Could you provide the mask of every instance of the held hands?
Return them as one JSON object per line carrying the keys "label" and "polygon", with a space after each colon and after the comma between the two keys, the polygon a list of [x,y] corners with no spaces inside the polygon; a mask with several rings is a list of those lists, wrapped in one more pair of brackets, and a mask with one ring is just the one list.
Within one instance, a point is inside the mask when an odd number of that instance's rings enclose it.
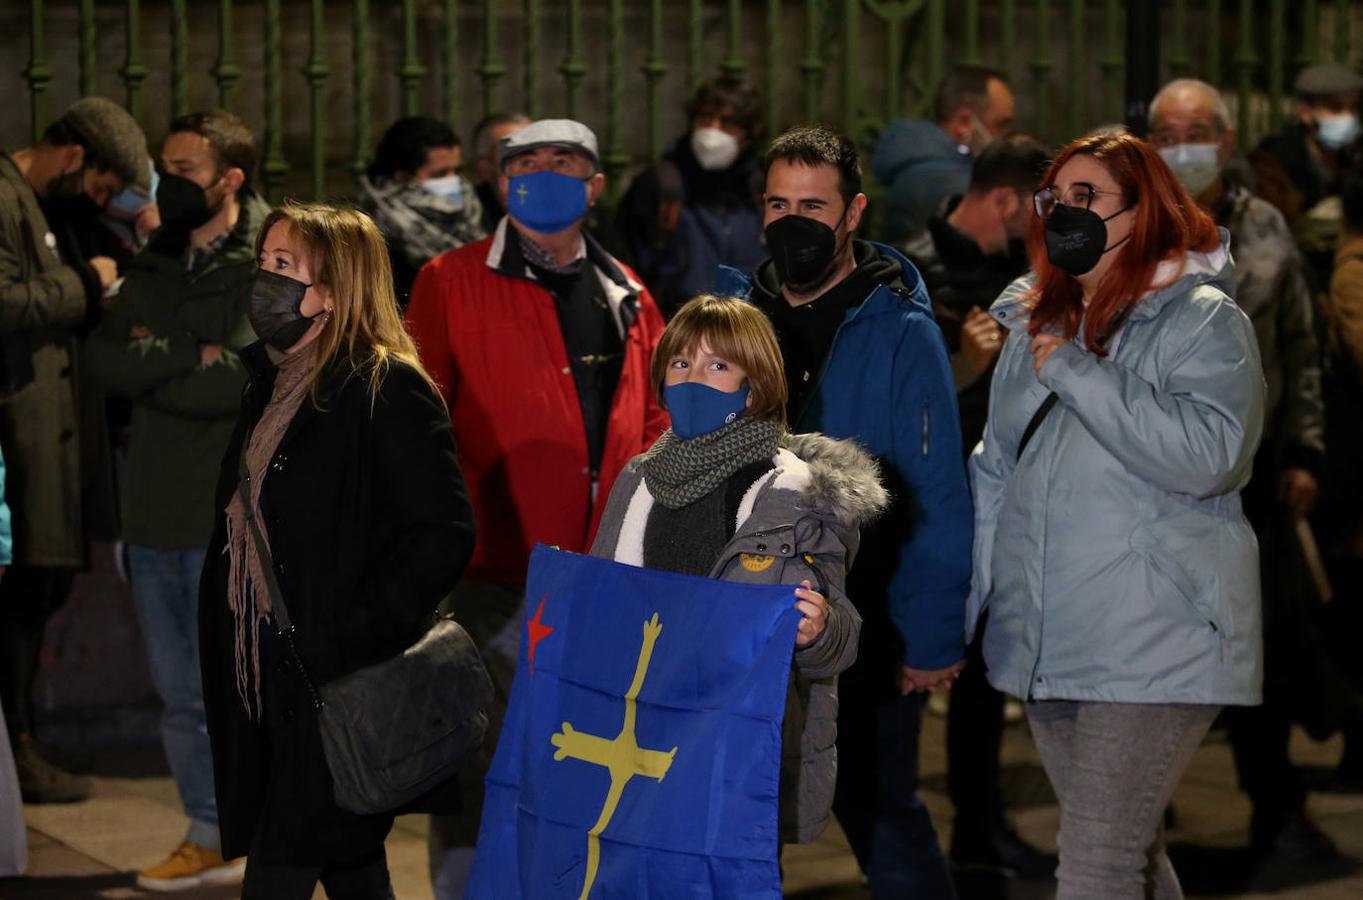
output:
{"label": "held hands", "polygon": [[222,356],[223,349],[220,344],[211,343],[201,345],[200,352],[201,366],[208,366],[217,362]]}
{"label": "held hands", "polygon": [[940,688],[949,688],[966,665],[966,660],[962,659],[948,667],[936,670],[918,670],[902,664],[899,675],[899,687],[902,696],[917,691],[934,692]]}
{"label": "held hands", "polygon": [[1067,343],[1066,339],[1044,332],[1036,335],[1032,340],[1030,349],[1034,359],[1034,366],[1038,379],[1045,363],[1052,353],[1059,347]]}
{"label": "held hands", "polygon": [[795,606],[802,614],[795,641],[797,647],[804,647],[813,642],[824,630],[827,624],[828,611],[827,602],[823,595],[812,589],[811,581],[805,580],[794,592],[797,599]]}
{"label": "held hands", "polygon": [[983,375],[992,361],[997,357],[1004,343],[1004,332],[995,322],[993,318],[978,307],[972,307],[968,312],[964,321],[961,334],[961,352],[964,360],[976,377]]}

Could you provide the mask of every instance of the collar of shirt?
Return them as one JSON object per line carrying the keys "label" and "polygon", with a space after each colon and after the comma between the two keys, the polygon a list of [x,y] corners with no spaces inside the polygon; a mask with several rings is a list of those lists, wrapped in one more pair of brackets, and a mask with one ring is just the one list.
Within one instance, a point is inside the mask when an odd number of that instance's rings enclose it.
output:
{"label": "collar of shirt", "polygon": [[192,272],[202,267],[207,261],[220,252],[230,236],[230,232],[223,232],[211,238],[203,247],[196,247],[191,243],[186,252],[186,272]]}
{"label": "collar of shirt", "polygon": [[569,273],[578,271],[586,257],[586,243],[579,232],[574,257],[565,264],[560,265],[555,254],[528,238],[520,230],[515,230],[525,261],[538,268],[553,272]]}

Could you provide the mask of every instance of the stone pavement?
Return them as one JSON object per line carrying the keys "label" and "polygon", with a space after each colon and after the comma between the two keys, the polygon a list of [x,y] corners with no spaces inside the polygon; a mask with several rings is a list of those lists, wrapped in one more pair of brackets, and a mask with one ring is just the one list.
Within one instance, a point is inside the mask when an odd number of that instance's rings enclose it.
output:
{"label": "stone pavement", "polygon": [[[26,879],[0,879],[0,898],[60,900],[148,897],[133,886],[134,871],[157,861],[182,838],[185,823],[159,751],[149,749],[105,755],[98,763],[95,796],[83,805],[26,808],[31,864]],[[1272,897],[1329,900],[1363,898],[1363,795],[1314,794],[1310,802],[1319,822],[1343,850],[1343,859],[1331,865],[1305,865],[1272,859],[1252,860],[1245,851],[1248,804],[1236,789],[1229,747],[1213,738],[1201,748],[1175,796],[1175,825],[1168,833],[1173,855],[1189,897]],[[861,900],[869,897],[840,832],[835,827],[815,844],[786,849],[786,896],[808,900]],[[1009,726],[1005,749],[1005,787],[1015,823],[1026,838],[1053,850],[1058,813],[1026,730],[1022,724]],[[398,900],[425,900],[431,896],[426,876],[425,817],[402,818],[387,844]],[[943,719],[927,716],[923,757],[924,795],[945,838],[949,832],[950,806],[944,794]],[[962,900],[1039,900],[1053,896],[1053,885],[983,880],[960,884]],[[1293,754],[1314,776],[1323,776],[1339,755],[1338,741],[1318,745],[1297,734]],[[226,888],[180,895],[224,900],[238,896],[236,890]]]}

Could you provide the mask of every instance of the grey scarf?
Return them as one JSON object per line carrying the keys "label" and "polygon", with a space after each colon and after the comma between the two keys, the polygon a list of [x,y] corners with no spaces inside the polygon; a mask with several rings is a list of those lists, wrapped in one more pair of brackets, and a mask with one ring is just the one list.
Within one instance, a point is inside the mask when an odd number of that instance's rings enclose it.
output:
{"label": "grey scarf", "polygon": [[669,428],[640,459],[639,466],[650,494],[662,505],[676,510],[698,500],[722,484],[734,473],[745,466],[774,456],[784,430],[780,424],[771,420],[741,416],[733,422],[717,430],[689,440],[681,440]]}
{"label": "grey scarf", "polygon": [[382,178],[371,180],[366,176],[360,176],[358,206],[373,218],[389,243],[399,248],[409,263],[417,268],[441,253],[481,239],[485,236],[481,224],[482,206],[471,184],[464,183],[462,204],[457,206],[413,183],[401,183]]}

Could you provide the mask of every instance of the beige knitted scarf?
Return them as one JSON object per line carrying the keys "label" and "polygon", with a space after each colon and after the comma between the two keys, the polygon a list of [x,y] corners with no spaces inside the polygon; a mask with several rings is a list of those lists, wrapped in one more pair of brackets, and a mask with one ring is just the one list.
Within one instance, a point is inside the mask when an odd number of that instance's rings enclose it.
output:
{"label": "beige knitted scarf", "polygon": [[[260,643],[261,626],[270,618],[271,602],[268,587],[239,492],[234,492],[226,508],[228,572],[227,596],[235,627],[234,642],[235,679],[237,691],[249,715],[258,719],[262,714]],[[267,468],[284,435],[309,392],[308,377],[314,355],[313,348],[306,348],[280,361],[271,398],[251,433],[244,454],[244,461],[250,477],[250,500],[268,547],[268,531],[259,515],[260,492]]]}

